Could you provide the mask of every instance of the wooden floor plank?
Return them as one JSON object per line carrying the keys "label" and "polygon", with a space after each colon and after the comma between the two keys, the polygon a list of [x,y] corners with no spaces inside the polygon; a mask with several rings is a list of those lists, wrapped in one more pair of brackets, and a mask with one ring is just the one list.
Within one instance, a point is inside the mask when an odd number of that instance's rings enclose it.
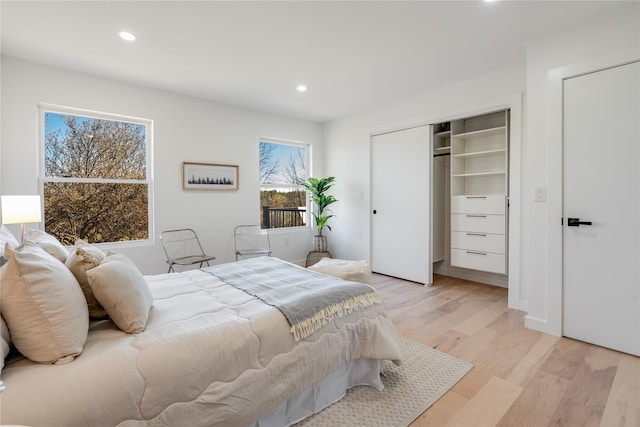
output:
{"label": "wooden floor plank", "polygon": [[525,385],[531,380],[550,354],[554,346],[560,338],[558,337],[546,334],[540,333],[535,343],[530,350],[520,361],[508,375],[506,379],[511,382],[516,384]]}
{"label": "wooden floor plank", "polygon": [[419,427],[442,426],[465,406],[470,400],[453,391],[451,391],[442,397],[433,405],[411,424],[412,427]]}
{"label": "wooden floor plank", "polygon": [[630,355],[621,354],[616,373],[608,398],[601,422],[601,426],[640,426],[640,363],[638,363],[638,358]]}
{"label": "wooden floor plank", "polygon": [[518,397],[522,391],[522,387],[507,382],[497,377],[492,377],[487,384],[483,387],[457,412],[443,425],[445,426],[462,427],[466,426],[473,427],[495,426],[509,409],[513,403]]}
{"label": "wooden floor plank", "polygon": [[498,426],[503,427],[521,426],[522,427],[539,427],[548,425],[560,402],[570,385],[570,381],[561,378],[543,371],[538,371],[534,377],[527,385],[521,394],[498,424]]}
{"label": "wooden floor plank", "polygon": [[617,363],[619,359],[619,353],[609,350],[589,345],[584,359],[578,363],[578,368],[570,386],[565,393],[552,417],[550,425],[559,426],[600,426],[601,421],[617,368]]}
{"label": "wooden floor plank", "polygon": [[453,328],[456,331],[471,335],[491,323],[504,314],[508,310],[503,300],[489,304],[487,307],[480,310],[475,314],[461,322]]}

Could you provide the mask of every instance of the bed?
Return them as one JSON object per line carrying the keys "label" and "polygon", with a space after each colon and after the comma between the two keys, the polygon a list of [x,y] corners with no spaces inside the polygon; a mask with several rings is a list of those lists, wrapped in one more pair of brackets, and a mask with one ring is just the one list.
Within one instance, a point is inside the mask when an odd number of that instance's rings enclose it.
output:
{"label": "bed", "polygon": [[[152,298],[144,329],[136,333],[126,333],[112,320],[90,321],[82,352],[61,364],[36,363],[13,350],[5,361],[2,373],[5,389],[0,395],[0,423],[35,426],[103,426],[178,425],[201,426],[290,425],[340,399],[348,388],[358,384],[383,389],[380,374],[385,359],[400,363],[401,355],[396,332],[375,292],[366,285],[345,281],[306,269],[272,257],[262,257],[195,270],[143,277]],[[287,311],[274,306],[263,286],[266,281],[276,286],[278,303],[286,306],[301,289],[315,297],[303,298],[303,302],[325,299],[323,289],[347,285],[361,289],[368,301],[357,296],[348,304],[334,304],[312,319],[292,324]],[[3,289],[2,315],[9,314]],[[245,288],[253,282],[258,288]]]}

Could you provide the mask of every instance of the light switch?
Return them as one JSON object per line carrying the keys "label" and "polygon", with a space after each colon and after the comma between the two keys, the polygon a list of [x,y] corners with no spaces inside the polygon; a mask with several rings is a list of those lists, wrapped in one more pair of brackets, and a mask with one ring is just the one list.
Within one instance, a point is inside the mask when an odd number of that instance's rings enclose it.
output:
{"label": "light switch", "polygon": [[546,186],[535,186],[534,189],[534,194],[533,201],[536,202],[546,202],[547,194],[547,190]]}

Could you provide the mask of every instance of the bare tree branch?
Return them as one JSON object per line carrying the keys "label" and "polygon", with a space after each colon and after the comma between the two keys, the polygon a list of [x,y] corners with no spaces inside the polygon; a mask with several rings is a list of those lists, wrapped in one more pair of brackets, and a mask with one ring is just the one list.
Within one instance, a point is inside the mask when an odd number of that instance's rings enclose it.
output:
{"label": "bare tree branch", "polygon": [[279,166],[279,160],[274,157],[275,145],[270,143],[261,141],[259,145],[259,163],[260,183],[267,184],[272,183],[272,179],[278,170]]}
{"label": "bare tree branch", "polygon": [[[64,183],[45,182],[45,229],[66,244],[73,244],[78,237],[91,243],[148,239],[148,185],[143,182],[138,184]],[[67,115],[63,117],[66,126],[63,131],[48,131],[45,136],[45,176],[50,177],[62,177],[146,180],[146,151],[145,130],[143,125]]]}

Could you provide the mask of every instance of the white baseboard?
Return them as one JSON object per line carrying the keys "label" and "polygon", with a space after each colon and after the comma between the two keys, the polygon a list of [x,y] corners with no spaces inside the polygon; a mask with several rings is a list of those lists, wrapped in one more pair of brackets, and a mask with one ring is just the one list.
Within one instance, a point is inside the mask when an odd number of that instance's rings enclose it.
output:
{"label": "white baseboard", "polygon": [[532,317],[527,315],[524,320],[524,325],[526,328],[549,334],[551,335],[560,336],[560,335],[557,331],[551,330],[549,323],[545,320]]}
{"label": "white baseboard", "polygon": [[447,265],[446,261],[438,263],[434,263],[434,274],[439,274],[462,279],[488,284],[505,288],[508,288],[508,276],[504,275],[468,269]]}

